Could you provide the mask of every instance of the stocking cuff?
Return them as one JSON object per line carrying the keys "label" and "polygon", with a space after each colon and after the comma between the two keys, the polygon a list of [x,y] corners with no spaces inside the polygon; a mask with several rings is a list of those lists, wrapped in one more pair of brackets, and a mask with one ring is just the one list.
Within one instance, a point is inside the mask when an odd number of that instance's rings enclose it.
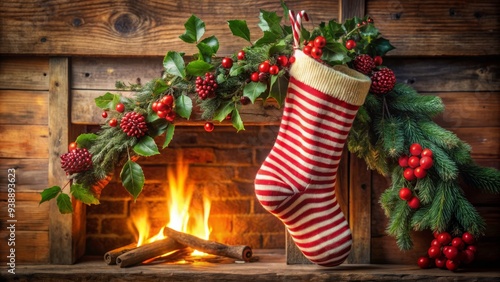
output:
{"label": "stocking cuff", "polygon": [[332,67],[327,66],[318,62],[314,59],[306,55],[301,50],[296,50],[294,54],[296,59],[290,70],[290,75],[296,79],[321,92],[345,102],[358,106],[363,104],[370,88],[371,80],[366,76],[358,72],[343,65],[339,65]]}

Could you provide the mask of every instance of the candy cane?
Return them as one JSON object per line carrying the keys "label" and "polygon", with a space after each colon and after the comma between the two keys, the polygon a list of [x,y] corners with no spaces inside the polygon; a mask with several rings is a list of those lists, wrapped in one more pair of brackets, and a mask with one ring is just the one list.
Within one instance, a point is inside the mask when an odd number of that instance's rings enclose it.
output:
{"label": "candy cane", "polygon": [[292,30],[294,41],[294,48],[299,48],[300,44],[300,43],[302,21],[303,18],[306,22],[307,21],[309,20],[307,13],[303,10],[300,12],[295,16],[294,12],[290,10],[289,11],[289,17],[291,22]]}

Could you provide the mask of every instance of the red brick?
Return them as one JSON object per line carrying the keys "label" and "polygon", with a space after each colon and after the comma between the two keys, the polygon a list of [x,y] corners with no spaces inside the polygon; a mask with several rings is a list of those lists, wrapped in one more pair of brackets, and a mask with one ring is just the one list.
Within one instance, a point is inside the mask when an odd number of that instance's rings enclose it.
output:
{"label": "red brick", "polygon": [[209,218],[209,226],[212,230],[212,233],[217,234],[219,233],[230,232],[232,229],[233,220],[231,215],[211,215]]}
{"label": "red brick", "polygon": [[130,193],[121,185],[121,183],[112,182],[107,185],[102,191],[101,195],[100,200],[119,200],[117,199],[129,200],[131,197]]}
{"label": "red brick", "polygon": [[257,173],[260,168],[260,166],[249,166],[245,167],[237,167],[236,170],[236,179],[241,180],[239,181],[244,181],[248,182],[253,183],[255,179],[255,177]]}
{"label": "red brick", "polygon": [[234,168],[225,166],[205,166],[191,165],[189,171],[189,179],[193,181],[219,181],[223,180],[227,181],[233,179],[235,175]]}
{"label": "red brick", "polygon": [[253,149],[245,147],[247,148],[239,147],[241,148],[221,149],[215,149],[215,155],[217,159],[217,163],[226,165],[230,164],[251,165],[253,161]]}
{"label": "red brick", "polygon": [[215,215],[230,214],[234,215],[237,214],[249,214],[250,210],[250,201],[248,200],[214,200],[216,201],[212,201],[211,208],[211,214]]}
{"label": "red brick", "polygon": [[272,232],[284,232],[284,226],[282,222],[271,214],[262,215],[235,215],[233,226],[233,232],[238,233],[245,233],[258,231],[263,233]]}
{"label": "red brick", "polygon": [[95,218],[87,217],[86,220],[86,233],[89,234],[98,234],[100,229],[100,220],[99,218]]}
{"label": "red brick", "polygon": [[133,235],[129,234],[124,235],[119,237],[115,236],[110,237],[108,236],[105,237],[101,236],[87,236],[86,241],[86,255],[97,255],[101,256],[105,253],[109,251],[135,242]]}
{"label": "red brick", "polygon": [[102,200],[99,205],[93,205],[89,206],[86,208],[87,212],[87,215],[126,215],[126,205],[124,201],[112,201]]}
{"label": "red brick", "polygon": [[104,218],[101,222],[101,230],[100,234],[111,234],[115,235],[120,236],[124,234],[130,234],[133,232],[128,228],[129,220],[124,218]]}

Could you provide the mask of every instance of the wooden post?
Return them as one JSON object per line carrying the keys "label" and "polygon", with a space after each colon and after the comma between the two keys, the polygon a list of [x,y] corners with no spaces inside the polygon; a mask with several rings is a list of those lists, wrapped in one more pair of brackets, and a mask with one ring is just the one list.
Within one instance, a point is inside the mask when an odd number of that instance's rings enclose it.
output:
{"label": "wooden post", "polygon": [[[62,186],[68,181],[64,172],[60,167],[60,155],[67,152],[68,140],[70,132],[69,111],[69,59],[66,57],[54,57],[49,59],[49,110],[48,114],[49,140],[49,156],[48,181],[49,187],[54,186]],[[85,216],[83,206],[79,203],[73,202],[74,214],[61,215],[55,201],[50,201],[49,223],[50,262],[54,264],[72,264],[83,254],[85,242],[85,231],[83,217]],[[64,192],[68,193],[69,189],[67,187]]]}

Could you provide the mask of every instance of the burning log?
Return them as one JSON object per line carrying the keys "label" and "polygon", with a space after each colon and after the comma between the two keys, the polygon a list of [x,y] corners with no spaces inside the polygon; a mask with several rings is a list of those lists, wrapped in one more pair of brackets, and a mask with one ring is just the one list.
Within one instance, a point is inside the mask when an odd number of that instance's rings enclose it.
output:
{"label": "burning log", "polygon": [[107,265],[114,265],[116,264],[116,260],[119,256],[136,248],[137,248],[137,244],[135,243],[131,243],[131,244],[114,249],[105,253],[104,256],[104,260]]}
{"label": "burning log", "polygon": [[185,248],[186,246],[180,243],[174,239],[169,237],[164,239],[140,246],[123,254],[119,255],[116,259],[116,263],[122,268],[131,266],[140,263],[144,261],[173,251]]}
{"label": "burning log", "polygon": [[202,252],[214,255],[223,256],[237,259],[239,260],[250,261],[252,254],[252,250],[250,247],[242,245],[238,246],[230,246],[220,243],[212,241],[205,240],[189,234],[176,231],[170,228],[166,227],[164,229],[164,235],[178,242],[183,245],[187,246]]}

